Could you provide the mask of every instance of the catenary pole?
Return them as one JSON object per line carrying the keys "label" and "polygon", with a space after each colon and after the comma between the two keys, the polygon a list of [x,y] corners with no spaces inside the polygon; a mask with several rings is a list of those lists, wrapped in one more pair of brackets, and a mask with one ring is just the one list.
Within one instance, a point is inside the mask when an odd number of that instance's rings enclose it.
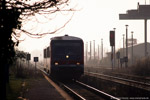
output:
{"label": "catenary pole", "polygon": [[115,61],[116,63],[116,54],[115,50],[116,46],[115,48],[115,43],[116,37],[115,38],[116,34],[115,30],[116,32],[116,28],[113,28],[115,33],[114,37],[114,52],[113,57],[114,55],[113,59],[114,57],[114,68],[116,64]]}
{"label": "catenary pole", "polygon": [[124,25],[126,26],[126,58],[127,62],[126,60],[125,65],[126,69],[128,66],[128,25]]}

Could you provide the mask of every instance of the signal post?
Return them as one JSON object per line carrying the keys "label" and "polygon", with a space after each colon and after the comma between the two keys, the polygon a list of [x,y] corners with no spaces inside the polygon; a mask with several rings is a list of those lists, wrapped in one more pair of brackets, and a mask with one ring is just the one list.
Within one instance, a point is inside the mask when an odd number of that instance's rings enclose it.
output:
{"label": "signal post", "polygon": [[115,54],[114,53],[115,41],[115,31],[110,31],[110,40],[111,52],[111,57],[112,69],[113,70],[115,62],[115,61],[114,58],[115,60],[114,56]]}

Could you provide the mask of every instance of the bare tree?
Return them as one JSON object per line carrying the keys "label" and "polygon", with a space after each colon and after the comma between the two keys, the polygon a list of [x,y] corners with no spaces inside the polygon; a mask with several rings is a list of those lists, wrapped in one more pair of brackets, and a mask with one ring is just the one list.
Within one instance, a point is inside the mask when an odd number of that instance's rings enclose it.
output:
{"label": "bare tree", "polygon": [[47,34],[52,34],[64,27],[68,23],[70,19],[60,27],[53,31],[47,33],[35,34],[34,34],[27,30],[21,28],[22,26],[22,21],[25,20],[29,20],[32,16],[36,16],[38,13],[39,15],[43,14],[43,16],[47,17],[48,14],[52,14],[57,12],[60,11],[73,11],[73,9],[67,8],[69,9],[64,9],[68,4],[69,0],[0,0],[0,35],[1,33],[0,40],[0,78],[0,86],[1,94],[0,98],[3,100],[7,99],[6,98],[6,83],[9,82],[9,66],[11,61],[11,57],[15,56],[14,47],[16,45],[20,42],[18,40],[16,43],[13,41],[12,40],[12,36],[16,38],[14,39],[17,39],[17,33],[18,31],[23,32],[32,37],[37,37],[39,38]]}
{"label": "bare tree", "polygon": [[[18,17],[18,22],[19,22],[17,27],[15,28],[17,29],[31,37],[41,38],[43,36],[47,34],[53,34],[65,27],[67,23],[71,20],[72,16],[61,26],[56,29],[51,31],[51,29],[49,32],[37,34],[34,34],[28,31],[21,28],[20,29],[21,25],[21,22],[24,20],[31,20],[33,19],[33,15],[36,20],[38,23],[38,19],[36,17],[37,15],[41,15],[50,20],[54,19],[52,18],[47,17],[58,12],[74,11],[73,9],[69,8],[70,9],[65,9],[66,6],[68,6],[68,0],[40,0],[34,1],[36,0],[31,0],[24,2],[23,0],[17,1],[12,0],[8,2],[8,8],[14,8],[15,6],[16,10],[20,13],[19,19]],[[16,31],[13,31],[14,35],[16,35]]]}

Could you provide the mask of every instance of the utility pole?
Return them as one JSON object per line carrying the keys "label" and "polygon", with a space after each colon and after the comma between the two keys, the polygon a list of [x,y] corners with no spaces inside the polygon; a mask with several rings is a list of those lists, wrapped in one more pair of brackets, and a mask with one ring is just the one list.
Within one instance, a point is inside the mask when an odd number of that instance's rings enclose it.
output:
{"label": "utility pole", "polygon": [[128,25],[124,25],[126,26],[126,56],[125,65],[126,69],[128,66]]}
{"label": "utility pole", "polygon": [[[122,59],[124,59],[125,55],[125,42],[124,38],[125,34],[123,34],[123,54]],[[123,65],[123,61],[121,67],[123,67],[124,63]]]}
{"label": "utility pole", "polygon": [[149,56],[148,55],[147,48],[147,19],[144,19],[145,23],[145,57]]}
{"label": "utility pole", "polygon": [[123,58],[124,56],[124,50],[125,52],[124,47],[124,43],[125,45],[124,41],[124,37],[125,35],[123,33]]}
{"label": "utility pole", "polygon": [[94,62],[95,60],[95,40],[93,40],[93,45],[94,57]]}
{"label": "utility pole", "polygon": [[101,49],[102,61],[103,59],[103,39],[101,39]]}
{"label": "utility pole", "polygon": [[92,51],[91,48],[91,40],[90,42],[90,62],[91,60]]}
{"label": "utility pole", "polygon": [[86,63],[87,65],[88,53],[88,42],[86,42]]}
{"label": "utility pole", "polygon": [[112,71],[114,67],[113,60],[113,46],[111,46],[111,61]]}
{"label": "utility pole", "polygon": [[115,61],[116,63],[116,58],[115,47],[116,49],[115,44],[115,40],[116,32],[115,32],[116,28],[113,28],[115,33],[114,37],[114,68],[116,64]]}
{"label": "utility pole", "polygon": [[98,62],[99,60],[99,43],[98,45]]}
{"label": "utility pole", "polygon": [[132,56],[132,66],[133,64],[133,31],[131,32],[132,44],[132,50],[131,48]]}

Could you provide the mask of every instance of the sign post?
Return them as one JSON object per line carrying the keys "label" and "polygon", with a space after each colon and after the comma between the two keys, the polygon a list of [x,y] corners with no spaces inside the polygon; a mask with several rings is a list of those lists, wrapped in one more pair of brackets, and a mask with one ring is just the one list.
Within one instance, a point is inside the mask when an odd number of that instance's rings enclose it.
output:
{"label": "sign post", "polygon": [[28,53],[27,55],[27,59],[26,57],[28,64],[28,69],[29,67],[29,62],[31,59],[31,54]]}
{"label": "sign post", "polygon": [[38,62],[38,57],[34,57],[35,67],[35,72],[36,70],[36,62]]}
{"label": "sign post", "polygon": [[121,58],[120,59],[121,69],[122,67],[122,66],[125,61],[124,62],[124,58],[125,57]]}

